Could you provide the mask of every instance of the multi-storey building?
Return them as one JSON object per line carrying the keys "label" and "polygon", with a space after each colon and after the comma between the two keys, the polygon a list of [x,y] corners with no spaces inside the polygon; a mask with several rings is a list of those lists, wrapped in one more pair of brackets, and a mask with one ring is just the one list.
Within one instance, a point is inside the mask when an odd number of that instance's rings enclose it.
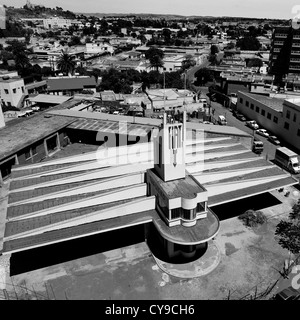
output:
{"label": "multi-storey building", "polygon": [[277,75],[297,74],[300,73],[300,30],[292,28],[292,26],[285,26],[280,27],[276,27],[273,32],[271,45],[270,60],[270,73]]}

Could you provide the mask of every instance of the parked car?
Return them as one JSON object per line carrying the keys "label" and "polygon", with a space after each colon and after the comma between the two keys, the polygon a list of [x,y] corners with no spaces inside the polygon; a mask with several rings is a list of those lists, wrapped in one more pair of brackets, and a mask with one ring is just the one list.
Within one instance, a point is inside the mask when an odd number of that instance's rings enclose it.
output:
{"label": "parked car", "polygon": [[245,116],[243,114],[236,112],[234,116],[238,119],[242,121],[246,121],[247,120]]}
{"label": "parked car", "polygon": [[268,138],[268,142],[269,141],[276,145],[280,145],[280,142],[277,137],[272,135],[273,136],[269,136]]}
{"label": "parked car", "polygon": [[269,135],[269,134],[266,129],[259,129],[255,131],[257,132],[256,133],[259,135],[264,136],[262,137],[267,137],[268,139]]}
{"label": "parked car", "polygon": [[299,291],[295,289],[291,286],[288,286],[290,287],[284,289],[275,295],[275,300],[299,300],[300,298],[300,291]]}
{"label": "parked car", "polygon": [[213,123],[208,121],[203,121],[203,124],[208,124],[213,125]]}
{"label": "parked car", "polygon": [[225,117],[223,115],[219,115],[218,120],[218,124],[221,125],[227,125],[227,121]]}
{"label": "parked car", "polygon": [[38,106],[33,106],[32,108],[33,112],[37,112],[40,111],[40,107]]}
{"label": "parked car", "polygon": [[255,130],[259,129],[259,127],[255,120],[251,120],[246,122],[246,126],[250,127],[250,128]]}

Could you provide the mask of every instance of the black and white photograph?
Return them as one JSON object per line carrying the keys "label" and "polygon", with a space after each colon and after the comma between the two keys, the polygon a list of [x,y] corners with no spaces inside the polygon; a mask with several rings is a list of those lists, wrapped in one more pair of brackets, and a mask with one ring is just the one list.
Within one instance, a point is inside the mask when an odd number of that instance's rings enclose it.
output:
{"label": "black and white photograph", "polygon": [[126,0],[0,0],[0,300],[95,300],[101,302],[98,316],[144,319],[166,316],[200,318],[205,301],[300,300],[300,1],[256,0],[249,1],[229,0],[204,1],[200,0]]}

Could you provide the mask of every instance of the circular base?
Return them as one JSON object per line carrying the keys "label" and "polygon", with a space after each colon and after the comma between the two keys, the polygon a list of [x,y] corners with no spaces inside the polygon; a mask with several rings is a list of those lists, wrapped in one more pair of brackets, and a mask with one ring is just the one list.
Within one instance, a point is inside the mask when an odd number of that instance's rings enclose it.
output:
{"label": "circular base", "polygon": [[187,263],[178,264],[178,263],[174,264],[162,261],[153,255],[157,265],[162,271],[172,276],[180,278],[193,278],[205,275],[209,273],[215,269],[218,265],[220,261],[220,251],[216,244],[212,241],[208,241],[208,247],[204,255],[203,255],[198,259],[194,261]]}

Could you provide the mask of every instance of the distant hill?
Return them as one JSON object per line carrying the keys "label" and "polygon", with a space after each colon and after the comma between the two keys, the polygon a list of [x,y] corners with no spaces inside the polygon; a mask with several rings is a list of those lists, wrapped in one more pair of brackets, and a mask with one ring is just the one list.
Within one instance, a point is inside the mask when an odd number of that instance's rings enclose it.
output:
{"label": "distant hill", "polygon": [[24,18],[46,18],[51,17],[55,15],[66,18],[73,19],[77,16],[73,12],[69,11],[59,10],[48,8],[41,6],[36,6],[35,8],[31,9],[25,8],[21,8],[7,7],[6,10],[6,16],[11,20],[16,20]]}
{"label": "distant hill", "polygon": [[88,17],[89,16],[93,16],[101,18],[106,17],[125,17],[132,16],[146,18],[154,18],[159,19],[163,18],[172,20],[179,19],[185,19],[186,17],[182,15],[162,14],[157,14],[137,13],[77,13],[78,15],[82,14]]}

